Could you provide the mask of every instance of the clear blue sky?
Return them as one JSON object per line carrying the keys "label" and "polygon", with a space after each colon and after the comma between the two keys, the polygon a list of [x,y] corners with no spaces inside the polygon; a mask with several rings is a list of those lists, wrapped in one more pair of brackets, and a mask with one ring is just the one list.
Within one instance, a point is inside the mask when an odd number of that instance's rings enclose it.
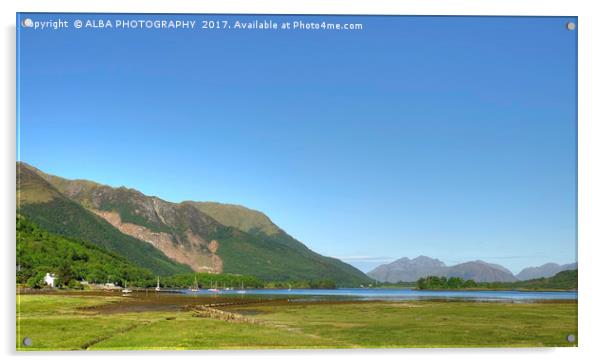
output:
{"label": "clear blue sky", "polygon": [[[319,253],[340,257],[364,270],[403,256],[429,255],[450,264],[477,259],[503,264],[515,272],[526,266],[551,262],[566,263],[576,261],[576,33],[565,28],[568,18],[390,17],[313,17],[330,21],[363,23],[365,30],[342,32],[306,31],[132,31],[67,29],[53,32],[20,28],[20,144],[19,158],[49,173],[71,178],[84,178],[115,186],[127,186],[170,201],[195,200],[241,204],[267,213],[275,223]],[[269,19],[281,21],[299,17],[253,16],[214,16],[195,19]],[[92,18],[88,15],[30,15],[34,20]],[[98,15],[104,19],[123,19],[127,16]],[[163,20],[167,16],[144,16]]]}

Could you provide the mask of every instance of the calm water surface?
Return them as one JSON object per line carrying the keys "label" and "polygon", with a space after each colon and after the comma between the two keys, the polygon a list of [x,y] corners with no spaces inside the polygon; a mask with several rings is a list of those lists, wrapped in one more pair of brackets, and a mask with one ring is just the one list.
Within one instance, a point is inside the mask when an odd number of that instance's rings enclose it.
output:
{"label": "calm water surface", "polygon": [[178,291],[184,294],[195,295],[234,296],[289,298],[305,300],[329,300],[334,299],[357,300],[387,300],[396,301],[430,299],[443,299],[489,301],[525,301],[548,300],[577,300],[577,292],[554,292],[494,291],[489,290],[481,291],[424,291],[408,289],[379,289],[352,288],[348,289],[249,289],[243,292],[236,290],[222,290],[217,293],[203,289],[196,292],[185,290]]}

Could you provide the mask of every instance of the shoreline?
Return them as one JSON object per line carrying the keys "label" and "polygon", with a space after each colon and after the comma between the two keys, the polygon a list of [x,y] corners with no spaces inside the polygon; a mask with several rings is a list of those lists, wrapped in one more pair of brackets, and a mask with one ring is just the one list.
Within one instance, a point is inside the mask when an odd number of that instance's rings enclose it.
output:
{"label": "shoreline", "polygon": [[[339,288],[327,289],[305,288],[293,289],[291,295],[295,295],[294,292],[299,290],[320,292],[331,291],[358,290],[374,290],[372,291],[386,290],[424,292],[500,292],[549,293],[578,293],[578,289],[547,289],[543,288],[539,289],[511,288],[461,288],[457,289],[451,288],[438,288],[420,289],[413,287],[387,287],[365,288],[346,288],[343,287]],[[36,288],[20,287],[16,286],[16,293],[35,294],[41,294],[47,292],[112,292],[121,293],[122,287],[110,289],[88,288],[83,289],[63,288]],[[190,290],[186,288],[164,288],[159,291],[155,291],[154,288],[150,289],[131,287],[127,287],[134,292],[143,293],[174,293],[181,294]],[[247,290],[243,294],[235,290],[220,291],[213,294],[219,295],[223,294],[227,295],[244,294],[251,295],[253,292],[272,291],[288,291],[288,289],[272,288],[255,288]],[[200,292],[206,292],[208,289],[199,289]]]}

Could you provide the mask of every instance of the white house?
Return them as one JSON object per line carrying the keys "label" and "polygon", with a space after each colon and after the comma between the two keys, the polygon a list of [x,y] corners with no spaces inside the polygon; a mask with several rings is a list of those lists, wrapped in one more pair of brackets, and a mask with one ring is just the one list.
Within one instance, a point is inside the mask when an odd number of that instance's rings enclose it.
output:
{"label": "white house", "polygon": [[47,273],[44,278],[44,283],[50,287],[54,287],[55,275],[50,273]]}

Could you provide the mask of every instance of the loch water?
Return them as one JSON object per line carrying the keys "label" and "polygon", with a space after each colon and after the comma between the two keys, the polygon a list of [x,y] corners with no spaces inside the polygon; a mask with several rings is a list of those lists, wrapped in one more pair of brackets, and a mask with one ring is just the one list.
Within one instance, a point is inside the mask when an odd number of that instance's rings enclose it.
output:
{"label": "loch water", "polygon": [[179,293],[191,295],[234,296],[278,298],[285,298],[305,300],[385,300],[392,301],[425,300],[439,299],[444,300],[493,301],[531,301],[554,300],[577,300],[577,291],[523,291],[493,290],[439,290],[431,291],[427,290],[399,289],[357,288],[341,288],[337,289],[251,289],[240,291],[235,289],[216,292],[203,289],[197,291],[183,290],[178,290]]}

